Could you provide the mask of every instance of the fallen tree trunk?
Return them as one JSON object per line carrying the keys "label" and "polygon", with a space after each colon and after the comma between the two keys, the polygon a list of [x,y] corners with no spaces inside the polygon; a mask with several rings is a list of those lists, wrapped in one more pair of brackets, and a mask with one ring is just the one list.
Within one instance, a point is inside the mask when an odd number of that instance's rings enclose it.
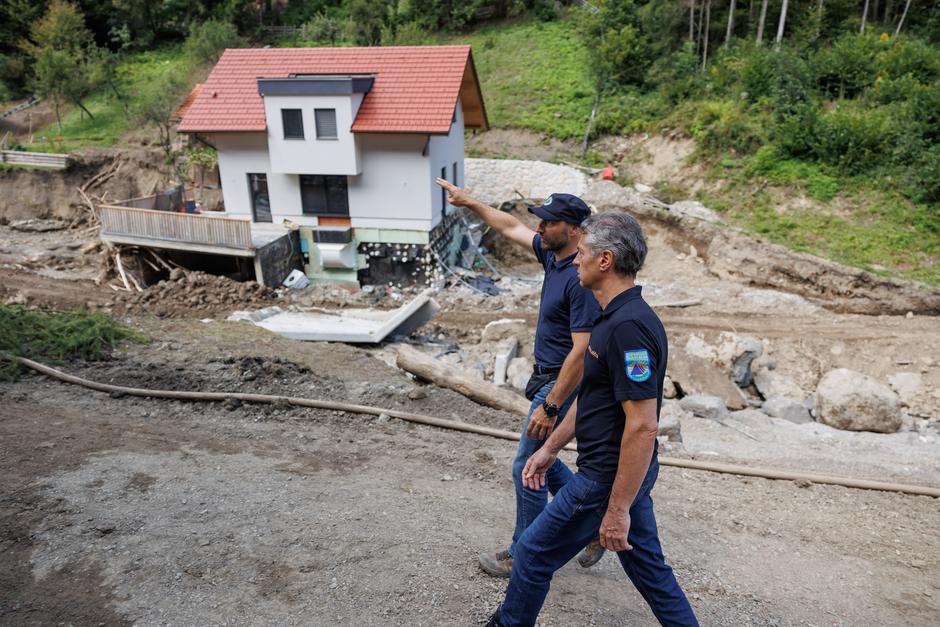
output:
{"label": "fallen tree trunk", "polygon": [[402,345],[398,347],[397,363],[398,367],[434,384],[451,389],[483,405],[515,413],[524,416],[528,414],[530,402],[518,394],[485,381],[463,375],[458,368],[442,363],[410,346]]}
{"label": "fallen tree trunk", "polygon": [[[95,382],[67,374],[26,358],[0,353],[0,357],[15,360],[36,371],[59,380],[96,390],[110,393],[117,398],[124,394],[143,397],[195,401],[224,401],[230,399],[256,403],[287,403],[298,406],[380,416],[384,414],[410,422],[515,441],[520,439],[520,433],[390,409],[327,401],[271,395],[230,392],[203,392],[133,388]],[[862,489],[889,491],[940,498],[940,487],[893,483],[767,468],[753,468],[729,464],[663,457],[659,457],[660,465],[738,475],[783,480],[804,481]],[[570,443],[564,449],[575,452],[576,447]]]}

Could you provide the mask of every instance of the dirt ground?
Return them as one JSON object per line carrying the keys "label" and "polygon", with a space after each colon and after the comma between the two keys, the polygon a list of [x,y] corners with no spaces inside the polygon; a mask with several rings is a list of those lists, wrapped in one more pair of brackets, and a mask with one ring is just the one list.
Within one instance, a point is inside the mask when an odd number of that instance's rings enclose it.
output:
{"label": "dirt ground", "polygon": [[[512,443],[374,418],[289,407],[183,403],[104,395],[27,374],[19,383],[2,385],[2,533],[5,568],[0,575],[0,620],[5,624],[232,624],[477,624],[498,603],[505,583],[481,575],[474,561],[477,551],[498,547],[511,530],[513,507],[508,472]],[[704,625],[841,624],[930,625],[940,616],[940,541],[933,532],[939,519],[936,499],[716,475],[664,467],[655,495],[666,552]],[[235,323],[187,323],[149,319],[137,323],[153,340],[145,346],[130,345],[104,362],[67,364],[67,371],[98,380],[155,388],[255,391],[370,403],[505,428],[517,427],[517,417],[480,407],[452,392],[428,386],[426,399],[409,400],[414,383],[361,349],[342,345],[291,342]],[[540,624],[646,625],[655,622],[610,555],[589,572],[570,565],[557,576]]]}
{"label": "dirt ground", "polygon": [[[476,553],[505,547],[512,530],[514,511],[510,473],[513,443],[376,417],[277,405],[190,403],[106,395],[27,373],[0,389],[0,624],[137,624],[480,625],[501,599],[506,583],[481,574]],[[654,495],[666,555],[704,625],[937,625],[940,621],[940,502],[933,498],[663,468]],[[823,372],[847,366],[883,380],[898,372],[918,373],[924,384],[908,401],[911,424],[899,434],[860,434],[780,421],[733,430],[695,417],[682,422],[683,442],[666,447],[669,456],[940,486],[940,319],[930,316],[873,316],[833,313],[824,301],[716,276],[688,240],[649,222],[651,256],[639,282],[665,322],[672,348],[716,347],[727,332],[759,338],[773,367],[810,395]],[[110,309],[151,339],[147,344],[122,346],[105,360],[62,364],[69,373],[108,383],[167,389],[269,393],[369,404],[517,431],[521,418],[476,404],[454,392],[421,383],[387,364],[389,348],[294,342],[242,323],[226,322],[224,310],[168,319],[113,305],[115,292],[93,282],[97,267],[77,254],[89,236],[70,231],[27,233],[0,226],[0,300],[47,308]],[[570,564],[557,574],[540,625],[653,625],[654,619],[611,555],[590,571]],[[438,296],[443,312],[420,333],[467,349],[466,363],[486,321],[521,317],[533,328],[539,292],[536,267],[507,256],[505,281],[514,291],[489,298],[457,285]]]}

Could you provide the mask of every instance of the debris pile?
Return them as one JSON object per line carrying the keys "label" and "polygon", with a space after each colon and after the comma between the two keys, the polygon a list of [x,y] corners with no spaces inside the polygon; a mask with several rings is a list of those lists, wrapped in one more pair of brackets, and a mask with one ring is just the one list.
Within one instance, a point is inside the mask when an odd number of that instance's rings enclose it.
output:
{"label": "debris pile", "polygon": [[231,310],[266,306],[278,297],[278,292],[254,282],[240,282],[221,276],[217,276],[201,272],[191,272],[176,267],[165,279],[141,292],[120,293],[111,300],[115,310],[135,310],[162,317],[173,317],[190,318],[230,312]]}

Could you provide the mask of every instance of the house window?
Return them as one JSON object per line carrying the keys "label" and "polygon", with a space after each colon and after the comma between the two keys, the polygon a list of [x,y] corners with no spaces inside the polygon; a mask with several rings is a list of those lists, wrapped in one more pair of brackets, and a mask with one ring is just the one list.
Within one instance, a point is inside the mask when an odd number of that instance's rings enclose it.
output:
{"label": "house window", "polygon": [[452,185],[459,186],[457,179],[457,162],[454,162],[452,166],[452,181],[450,181],[454,184]]}
{"label": "house window", "polygon": [[[445,189],[441,187],[442,212],[445,215],[447,206],[446,200],[447,194]],[[446,170],[446,166],[441,168],[440,178],[441,178],[446,180],[447,176]]]}
{"label": "house window", "polygon": [[349,216],[347,178],[343,176],[300,175],[300,189],[303,213],[311,215],[336,215]]}
{"label": "house window", "polygon": [[272,217],[271,213],[266,174],[252,173],[248,173],[248,178],[253,220],[256,222],[272,222]]}
{"label": "house window", "polygon": [[284,139],[304,139],[304,134],[302,114],[300,109],[281,109],[284,135]]}
{"label": "house window", "polygon": [[317,139],[338,139],[335,109],[315,109],[315,119]]}

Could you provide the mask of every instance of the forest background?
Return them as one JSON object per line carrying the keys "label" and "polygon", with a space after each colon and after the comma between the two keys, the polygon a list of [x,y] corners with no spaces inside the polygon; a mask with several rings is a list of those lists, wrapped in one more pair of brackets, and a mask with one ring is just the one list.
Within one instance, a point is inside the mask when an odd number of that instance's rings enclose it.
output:
{"label": "forest background", "polygon": [[[783,244],[883,274],[940,284],[940,3],[924,0],[601,0],[590,2],[555,2],[544,0],[85,0],[6,0],[0,7],[0,101],[4,109],[34,94],[53,105],[57,120],[14,148],[58,152],[131,143],[134,130],[150,129],[180,175],[186,161],[212,163],[211,150],[175,150],[173,112],[194,84],[203,79],[226,46],[359,46],[471,43],[492,126],[532,131],[544,139],[577,143],[612,136],[656,135],[666,129],[695,141],[694,172],[705,183],[692,186],[685,180],[662,182],[655,191],[666,202],[693,196],[735,223]],[[585,150],[583,163],[597,167],[611,158],[600,150]]]}

